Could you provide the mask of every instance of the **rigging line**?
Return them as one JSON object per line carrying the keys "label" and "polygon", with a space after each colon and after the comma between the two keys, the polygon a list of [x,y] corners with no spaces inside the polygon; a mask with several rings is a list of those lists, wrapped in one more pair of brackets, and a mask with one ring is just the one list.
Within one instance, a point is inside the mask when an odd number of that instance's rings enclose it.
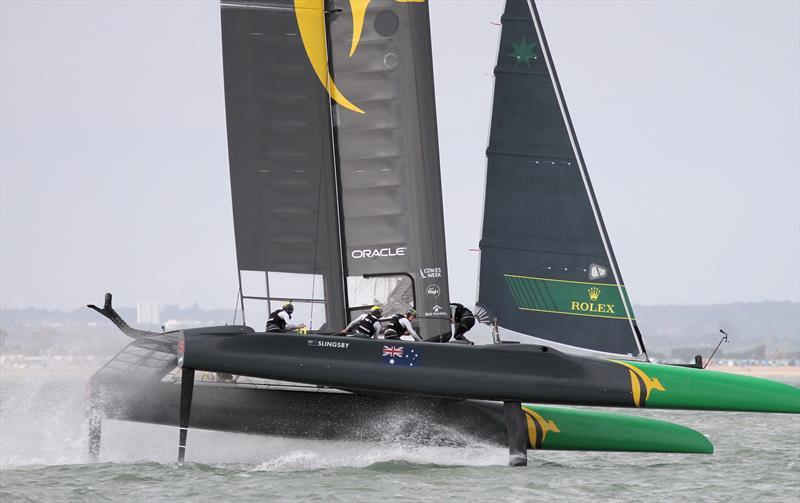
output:
{"label": "rigging line", "polygon": [[608,256],[612,272],[618,284],[618,288],[636,344],[647,360],[649,359],[642,340],[638,335],[626,297],[621,287],[622,281],[611,246],[607,239],[607,233],[599,209],[594,191],[588,178],[582,153],[578,144],[574,129],[552,59],[547,42],[544,35],[539,15],[533,0],[528,0],[528,6],[532,16],[536,33],[542,48],[542,52],[550,75],[555,87],[557,100],[568,131],[571,146],[576,154],[576,158],[585,189],[590,199],[591,206],[604,248]]}
{"label": "rigging line", "polygon": [[323,173],[325,168],[324,161],[320,157],[320,165],[319,174],[317,182],[318,186],[317,193],[317,200],[315,213],[316,217],[314,240],[314,266],[312,272],[311,283],[312,281],[311,296],[311,307],[309,321],[309,330],[313,330],[313,319],[315,303],[313,301],[315,299],[315,292],[317,269],[319,257],[318,258],[319,240],[319,227],[322,187],[322,183]]}
{"label": "rigging line", "polygon": [[[241,269],[237,268],[237,273],[239,285],[237,301],[239,297],[241,300],[242,324],[246,326],[246,321],[244,303],[244,299],[242,287],[242,280]],[[237,304],[238,307],[238,301]]]}
{"label": "rigging line", "polygon": [[[315,291],[318,260],[319,218],[321,183],[322,171],[320,171],[320,180],[318,180],[318,195],[316,209],[316,220],[314,242],[314,265],[311,277],[312,286],[311,291],[311,301],[315,300]],[[309,320],[309,329],[313,329],[314,301],[311,305]]]}
{"label": "rigging line", "polygon": [[239,300],[241,295],[241,291],[237,291],[236,302],[234,310],[234,315],[232,325],[235,325],[236,323],[237,314],[239,305]]}
{"label": "rigging line", "polygon": [[[271,297],[269,281],[269,271],[264,271],[265,275],[265,285],[267,301],[266,304],[267,308],[265,313],[269,318],[269,313],[271,313],[271,300],[269,300]],[[244,296],[243,299],[244,301]]]}

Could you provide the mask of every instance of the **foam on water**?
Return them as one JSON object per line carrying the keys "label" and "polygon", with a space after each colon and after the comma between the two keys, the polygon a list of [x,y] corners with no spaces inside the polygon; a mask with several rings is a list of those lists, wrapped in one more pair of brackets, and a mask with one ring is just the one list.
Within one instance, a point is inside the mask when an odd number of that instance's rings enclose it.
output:
{"label": "foam on water", "polygon": [[264,461],[251,469],[254,471],[299,470],[312,470],[349,467],[354,468],[362,468],[385,463],[401,463],[423,465],[462,466],[505,466],[509,458],[506,451],[495,446],[476,446],[465,448],[405,446],[401,445],[388,445],[333,443],[326,442],[324,446],[321,442],[314,450],[293,450]]}
{"label": "foam on water", "polygon": [[[411,415],[395,414],[379,418],[361,436],[383,438],[381,443],[305,440],[214,432],[192,429],[189,434],[187,459],[198,463],[247,465],[254,470],[310,470],[337,467],[363,467],[383,462],[400,461],[411,463],[473,466],[504,465],[507,457],[503,449],[482,443],[445,425],[433,424],[415,424]],[[89,463],[85,418],[85,388],[93,369],[51,365],[38,361],[38,367],[2,368],[2,385],[0,389],[0,468]],[[104,420],[100,461],[129,463],[142,461],[175,462],[177,447],[177,429],[172,427]],[[437,445],[458,447],[421,447],[412,440],[422,434]]]}

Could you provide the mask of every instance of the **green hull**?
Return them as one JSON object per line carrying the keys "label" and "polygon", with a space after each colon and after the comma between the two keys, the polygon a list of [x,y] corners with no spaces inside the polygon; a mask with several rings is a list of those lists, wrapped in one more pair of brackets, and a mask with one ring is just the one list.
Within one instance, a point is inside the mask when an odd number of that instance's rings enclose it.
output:
{"label": "green hull", "polygon": [[524,404],[523,408],[528,426],[528,448],[533,449],[556,450],[605,451],[618,451],[713,454],[713,445],[703,434],[689,428],[663,421],[611,413]]}
{"label": "green hull", "polygon": [[652,408],[706,410],[790,413],[800,413],[800,388],[771,380],[702,369],[626,361],[614,361],[629,369],[634,406]]}

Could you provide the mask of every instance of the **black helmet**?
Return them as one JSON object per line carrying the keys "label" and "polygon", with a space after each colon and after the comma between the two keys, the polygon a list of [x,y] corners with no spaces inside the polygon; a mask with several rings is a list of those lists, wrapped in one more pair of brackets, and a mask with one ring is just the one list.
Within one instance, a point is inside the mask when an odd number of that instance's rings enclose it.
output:
{"label": "black helmet", "polygon": [[292,303],[290,302],[283,305],[282,308],[285,311],[289,314],[291,315],[293,313],[294,309],[294,307]]}
{"label": "black helmet", "polygon": [[382,315],[382,310],[380,306],[373,306],[370,310],[370,314],[371,314],[377,317],[381,317]]}

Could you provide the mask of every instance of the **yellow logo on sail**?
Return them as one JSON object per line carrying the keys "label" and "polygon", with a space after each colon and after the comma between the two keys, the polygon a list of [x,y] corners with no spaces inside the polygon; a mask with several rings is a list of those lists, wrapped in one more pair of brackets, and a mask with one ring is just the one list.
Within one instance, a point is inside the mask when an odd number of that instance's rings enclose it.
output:
{"label": "yellow logo on sail", "polygon": [[545,440],[548,432],[560,433],[560,430],[554,421],[545,419],[545,418],[536,412],[526,407],[523,407],[528,427],[529,442],[532,448],[541,448],[543,443]]}
{"label": "yellow logo on sail", "polygon": [[[334,101],[343,107],[354,112],[364,114],[363,110],[354,104],[338,89],[329,72],[327,62],[328,58],[326,41],[324,0],[294,0],[295,14],[304,48],[314,71],[323,86]],[[349,0],[353,22],[353,36],[349,54],[351,58],[356,50],[360,40],[367,8],[372,0]],[[427,0],[394,0],[400,3],[421,3]]]}
{"label": "yellow logo on sail", "polygon": [[646,405],[646,401],[650,398],[651,390],[663,391],[667,391],[657,378],[651,378],[643,371],[637,367],[624,362],[611,360],[628,368],[630,376],[633,400],[635,407],[642,407]]}
{"label": "yellow logo on sail", "polygon": [[609,303],[597,303],[602,292],[601,288],[597,287],[592,287],[587,290],[589,302],[577,300],[571,300],[570,305],[570,310],[582,313],[587,313],[608,314],[615,315],[615,304]]}

